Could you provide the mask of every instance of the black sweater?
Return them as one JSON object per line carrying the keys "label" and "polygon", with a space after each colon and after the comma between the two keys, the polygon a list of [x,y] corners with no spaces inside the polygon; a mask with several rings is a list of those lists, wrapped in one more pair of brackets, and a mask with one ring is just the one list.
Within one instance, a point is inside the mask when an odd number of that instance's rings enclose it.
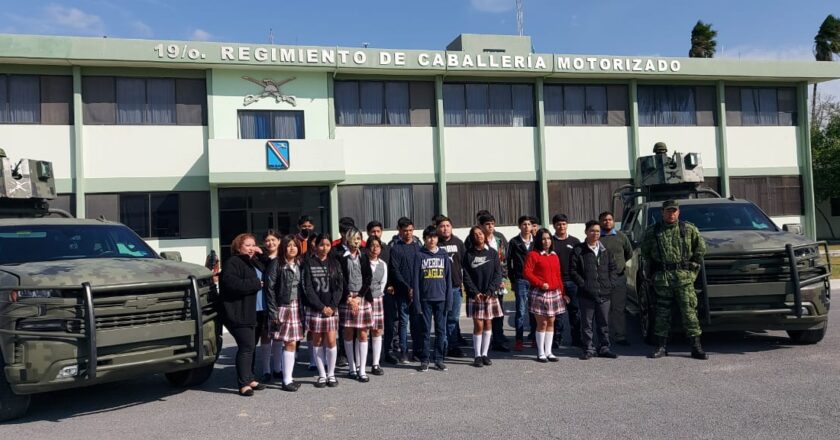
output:
{"label": "black sweater", "polygon": [[552,244],[554,252],[558,255],[560,262],[562,277],[564,282],[572,281],[570,266],[570,255],[575,246],[579,244],[580,240],[568,234],[566,239],[561,240],[556,235],[552,235]]}
{"label": "black sweater", "polygon": [[304,288],[305,296],[309,307],[320,312],[325,307],[336,309],[342,296],[344,287],[343,273],[339,262],[333,258],[328,256],[326,260],[322,261],[314,254],[306,256],[303,274]]}
{"label": "black sweater", "polygon": [[238,254],[232,256],[226,260],[220,275],[220,295],[222,302],[222,311],[225,324],[232,327],[256,325],[257,318],[256,311],[256,302],[257,294],[262,288],[262,282],[257,276],[255,269],[264,270],[261,263],[255,259],[249,259],[246,255]]}
{"label": "black sweater", "polygon": [[473,247],[467,250],[464,256],[463,261],[464,275],[463,279],[466,292],[468,298],[474,298],[476,294],[481,293],[490,295],[496,293],[500,288],[502,281],[502,274],[501,265],[496,251],[488,248],[478,250]]}
{"label": "black sweater", "polygon": [[616,283],[616,264],[613,255],[599,242],[600,250],[597,256],[589,247],[586,242],[582,242],[573,249],[570,260],[572,278],[579,288],[578,294],[592,300],[597,300],[601,298],[609,298],[612,290]]}

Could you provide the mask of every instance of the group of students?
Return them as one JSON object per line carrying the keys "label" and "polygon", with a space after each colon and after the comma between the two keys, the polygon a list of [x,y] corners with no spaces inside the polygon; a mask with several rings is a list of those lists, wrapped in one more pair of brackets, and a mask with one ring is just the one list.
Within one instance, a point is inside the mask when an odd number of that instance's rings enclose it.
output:
{"label": "group of students", "polygon": [[[334,242],[328,233],[315,234],[311,217],[300,217],[297,234],[281,236],[270,230],[263,239],[264,253],[251,233],[239,234],[231,244],[232,256],[225,261],[219,280],[223,322],[237,343],[236,368],[240,395],[251,396],[273,378],[280,379],[283,391],[298,391],[299,385],[292,376],[298,344],[306,338],[310,343],[310,367],[319,371],[315,387],[337,387],[336,365],[347,365],[349,378],[368,383],[367,366],[368,351],[372,351],[371,375],[384,375],[379,361],[409,364],[408,337],[411,333],[413,357],[420,363],[419,372],[427,371],[431,365],[446,372],[445,356],[465,357],[459,323],[462,289],[467,298],[466,315],[473,319],[474,367],[492,366],[489,350],[509,351],[503,332],[503,278],[508,278],[516,296],[516,351],[524,350],[526,318],[530,324],[529,341],[536,350],[538,362],[557,362],[551,347],[559,345],[568,311],[573,345],[583,348],[582,360],[596,356],[616,358],[610,347],[610,320],[619,319],[611,315],[611,302],[620,307],[620,328],[615,331],[619,341],[623,340],[623,299],[611,301],[617,292],[624,293],[623,264],[629,257],[630,241],[613,227],[611,212],[586,223],[586,239],[582,242],[567,234],[568,218],[560,213],[551,220],[556,233],[538,227],[537,219],[525,215],[518,219],[520,233],[509,242],[495,228],[495,219],[488,211],[480,211],[465,243],[453,234],[452,220],[440,215],[416,237],[412,219],[400,218],[397,235],[387,244],[382,241],[383,226],[375,220],[367,225],[367,241],[351,219],[340,219],[341,238]],[[254,373],[256,341],[262,342],[263,376],[258,381]],[[431,346],[431,332],[435,332],[435,345]],[[389,353],[393,343],[396,355]]]}

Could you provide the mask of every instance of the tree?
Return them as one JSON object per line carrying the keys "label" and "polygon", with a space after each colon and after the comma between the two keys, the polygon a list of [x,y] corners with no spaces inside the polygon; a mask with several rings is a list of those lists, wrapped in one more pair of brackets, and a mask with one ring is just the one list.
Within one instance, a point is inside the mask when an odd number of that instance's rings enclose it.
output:
{"label": "tree", "polygon": [[[815,200],[819,202],[833,198],[840,197],[840,102],[830,99],[819,101],[817,114],[819,118],[814,120],[811,125],[811,142],[814,189]],[[818,211],[828,226],[832,238],[836,238],[834,231],[828,218],[818,206]]]}
{"label": "tree", "polygon": [[[840,55],[840,19],[829,14],[820,26],[819,30],[814,39],[814,53],[816,61],[832,61],[835,55]],[[817,82],[813,84],[812,108],[812,121],[816,115],[817,91]]]}
{"label": "tree", "polygon": [[691,47],[689,51],[689,57],[696,58],[713,58],[716,51],[717,44],[715,39],[717,35],[717,31],[712,29],[711,23],[708,24],[704,23],[700,20],[698,20],[691,33]]}

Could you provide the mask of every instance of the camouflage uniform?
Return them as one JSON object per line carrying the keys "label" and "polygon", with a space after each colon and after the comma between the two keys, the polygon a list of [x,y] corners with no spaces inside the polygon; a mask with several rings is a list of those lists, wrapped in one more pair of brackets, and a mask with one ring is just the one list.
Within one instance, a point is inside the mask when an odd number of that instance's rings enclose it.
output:
{"label": "camouflage uniform", "polygon": [[[650,262],[653,269],[653,286],[656,296],[656,310],[655,335],[666,338],[670,332],[670,325],[673,302],[676,301],[679,306],[687,336],[696,337],[702,333],[696,311],[698,300],[693,285],[699,271],[701,259],[706,251],[706,246],[696,227],[692,223],[684,222],[685,232],[684,243],[679,243],[682,239],[678,222],[670,225],[662,222],[660,226],[654,224],[647,228],[641,247],[642,256]],[[679,267],[685,260],[689,261],[686,268],[667,269],[662,266]]]}

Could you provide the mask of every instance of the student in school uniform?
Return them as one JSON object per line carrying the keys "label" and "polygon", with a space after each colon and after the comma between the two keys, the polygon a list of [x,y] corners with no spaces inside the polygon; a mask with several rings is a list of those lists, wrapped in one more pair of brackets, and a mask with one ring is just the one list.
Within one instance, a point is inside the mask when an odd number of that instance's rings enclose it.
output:
{"label": "student in school uniform", "polygon": [[[385,320],[384,299],[387,294],[388,276],[388,265],[382,254],[384,245],[378,236],[369,236],[367,241],[366,254],[363,261],[369,265],[371,269],[370,291],[372,315],[371,333],[372,363],[371,374],[380,376],[385,373],[379,365],[383,347],[383,335],[385,327]],[[361,371],[364,371],[364,364]]]}
{"label": "student in school uniform", "polygon": [[279,248],[282,236],[276,231],[270,228],[263,237],[264,252],[258,257],[267,271],[263,274],[264,289],[258,296],[256,338],[259,341],[263,373],[261,381],[268,384],[272,379],[278,380],[282,379],[282,364],[283,348],[279,345],[275,346],[275,340],[269,336],[270,314],[267,306],[269,291],[265,286],[267,283],[268,269],[277,258],[280,253]]}
{"label": "student in school uniform", "polygon": [[294,236],[288,234],[280,242],[279,247],[281,254],[270,263],[265,284],[266,298],[269,320],[269,335],[274,342],[275,349],[281,352],[282,389],[291,392],[297,391],[300,385],[293,381],[293,373],[297,343],[303,339],[303,329],[301,321],[301,312],[300,299],[304,294],[300,247]]}
{"label": "student in school uniform", "polygon": [[340,319],[343,329],[343,340],[348,363],[349,378],[368,383],[369,379],[365,372],[368,350],[368,332],[372,324],[372,314],[370,286],[372,275],[370,266],[360,249],[362,241],[362,233],[354,227],[348,227],[343,240],[347,250],[338,258],[341,265],[344,281],[344,289],[339,308]]}
{"label": "student in school uniform", "polygon": [[344,281],[340,263],[330,256],[331,238],[328,233],[320,233],[313,242],[314,250],[306,259],[304,267],[304,289],[308,305],[308,328],[313,336],[313,343],[315,347],[315,358],[319,376],[315,386],[318,388],[339,386],[335,374],[335,370],[337,355],[336,341],[339,321],[338,312],[338,307],[344,288]]}
{"label": "student in school uniform", "polygon": [[472,318],[474,323],[473,340],[475,355],[473,366],[478,367],[491,366],[492,362],[489,358],[488,354],[492,336],[492,319],[503,316],[503,312],[497,294],[502,284],[502,269],[496,252],[486,246],[486,238],[481,228],[477,226],[472,226],[469,235],[472,246],[466,250],[462,263],[463,271],[463,279],[467,295],[467,315]]}
{"label": "student in school uniform", "polygon": [[535,316],[537,322],[536,341],[539,362],[557,362],[558,358],[551,352],[554,329],[554,323],[556,316],[565,312],[565,306],[568,301],[565,296],[559,259],[553,250],[552,241],[552,234],[547,229],[543,228],[537,231],[532,250],[526,258],[523,274],[531,286],[529,301],[530,310]]}

